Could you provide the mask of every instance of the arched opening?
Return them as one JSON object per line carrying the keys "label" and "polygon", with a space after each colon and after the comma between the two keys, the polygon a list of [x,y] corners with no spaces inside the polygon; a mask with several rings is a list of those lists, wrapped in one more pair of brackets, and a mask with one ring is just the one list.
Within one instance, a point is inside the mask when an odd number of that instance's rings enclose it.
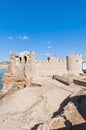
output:
{"label": "arched opening", "polygon": [[24,56],[25,64],[27,62],[27,58],[28,57]]}
{"label": "arched opening", "polygon": [[19,60],[20,58],[20,64],[22,62],[22,58],[20,56]]}
{"label": "arched opening", "polygon": [[50,57],[47,58],[48,62],[50,61]]}

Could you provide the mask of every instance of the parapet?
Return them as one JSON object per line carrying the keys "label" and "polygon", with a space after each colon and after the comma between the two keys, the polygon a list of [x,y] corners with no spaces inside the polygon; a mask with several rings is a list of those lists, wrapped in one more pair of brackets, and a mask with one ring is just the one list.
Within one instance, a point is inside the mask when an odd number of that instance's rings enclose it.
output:
{"label": "parapet", "polygon": [[54,62],[58,61],[58,57],[56,55],[54,56],[50,56],[47,58],[48,62]]}
{"label": "parapet", "polygon": [[75,55],[69,55],[66,57],[72,57],[70,58],[78,57],[82,57],[82,55],[81,54],[77,54]]}

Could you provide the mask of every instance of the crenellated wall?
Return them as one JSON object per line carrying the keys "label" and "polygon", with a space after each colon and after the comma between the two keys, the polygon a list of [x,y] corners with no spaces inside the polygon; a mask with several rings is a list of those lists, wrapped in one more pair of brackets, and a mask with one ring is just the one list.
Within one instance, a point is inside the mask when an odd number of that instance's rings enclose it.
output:
{"label": "crenellated wall", "polygon": [[58,60],[54,62],[52,61],[53,62],[46,60],[48,61],[40,61],[36,62],[36,75],[47,76],[51,76],[55,74],[61,75],[67,73],[66,62],[65,60],[61,61],[63,60]]}
{"label": "crenellated wall", "polygon": [[48,57],[46,61],[36,61],[35,56],[35,52],[31,52],[27,53],[20,53],[17,57],[15,53],[11,53],[10,55],[11,63],[11,69],[14,76],[24,77],[28,77],[26,78],[33,76],[31,77],[36,76],[51,76],[55,74],[60,75],[67,74],[67,73],[76,75],[82,72],[82,55],[74,55],[68,56],[67,55],[66,60],[59,60],[57,56],[49,57]]}

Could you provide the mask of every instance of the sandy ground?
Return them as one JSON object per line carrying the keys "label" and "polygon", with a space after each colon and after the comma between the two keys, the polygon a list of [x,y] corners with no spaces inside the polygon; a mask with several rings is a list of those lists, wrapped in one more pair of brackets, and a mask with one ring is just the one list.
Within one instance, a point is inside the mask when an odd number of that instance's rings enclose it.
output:
{"label": "sandy ground", "polygon": [[48,122],[53,115],[53,113],[59,109],[61,103],[65,98],[81,89],[81,87],[79,86],[74,85],[68,86],[61,83],[55,80],[54,80],[50,77],[38,77],[34,79],[34,82],[40,83],[43,85],[40,87],[36,87],[38,86],[32,87],[27,87],[13,92],[7,95],[1,100],[0,101],[0,130],[33,130],[34,126],[37,124]]}

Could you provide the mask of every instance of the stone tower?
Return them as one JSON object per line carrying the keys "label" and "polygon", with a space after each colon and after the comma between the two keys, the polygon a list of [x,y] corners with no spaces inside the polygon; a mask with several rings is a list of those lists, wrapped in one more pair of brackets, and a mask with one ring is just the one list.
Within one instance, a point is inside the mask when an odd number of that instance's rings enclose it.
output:
{"label": "stone tower", "polygon": [[25,73],[26,77],[28,77],[32,76],[32,78],[35,74],[35,52],[29,52],[31,53],[27,55],[26,58],[25,69]]}
{"label": "stone tower", "polygon": [[82,55],[71,55],[66,57],[67,65],[67,69],[69,74],[72,74],[77,75],[82,72]]}
{"label": "stone tower", "polygon": [[15,53],[11,53],[10,55],[11,65],[11,70],[13,75],[19,77],[30,77],[34,75],[35,71],[35,53],[33,52],[28,53],[22,52],[24,53],[20,53],[18,57]]}

